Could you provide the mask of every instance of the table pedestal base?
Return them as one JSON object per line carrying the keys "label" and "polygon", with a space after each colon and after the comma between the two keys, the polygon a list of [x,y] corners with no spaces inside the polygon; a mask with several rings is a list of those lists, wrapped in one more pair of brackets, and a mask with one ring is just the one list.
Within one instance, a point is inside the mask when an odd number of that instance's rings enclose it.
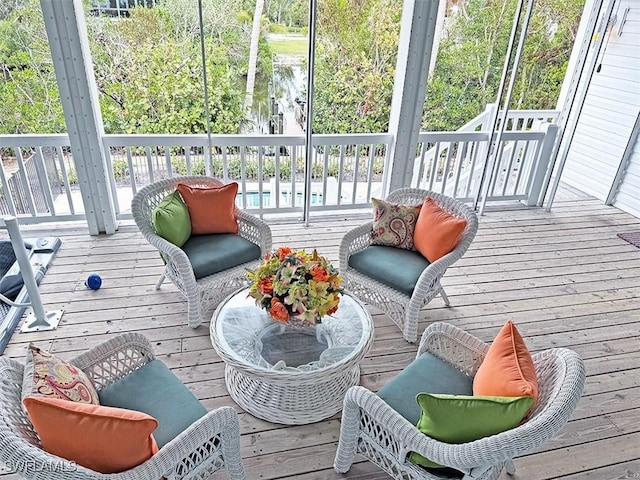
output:
{"label": "table pedestal base", "polygon": [[359,384],[360,370],[358,365],[337,375],[324,375],[320,372],[316,372],[315,378],[309,378],[309,372],[301,372],[299,380],[291,379],[287,382],[268,380],[263,380],[250,376],[227,364],[225,370],[225,379],[227,388],[232,398],[245,410],[256,417],[270,422],[291,425],[302,425],[317,422],[330,417],[341,410],[344,396],[348,388]]}

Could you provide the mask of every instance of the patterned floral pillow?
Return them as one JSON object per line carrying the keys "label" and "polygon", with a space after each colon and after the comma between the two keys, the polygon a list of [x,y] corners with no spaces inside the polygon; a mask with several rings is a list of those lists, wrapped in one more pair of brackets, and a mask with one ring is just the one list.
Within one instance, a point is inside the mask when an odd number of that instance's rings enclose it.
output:
{"label": "patterned floral pillow", "polygon": [[415,225],[422,205],[408,205],[394,204],[373,198],[374,215],[373,228],[371,236],[371,245],[377,245],[390,246],[410,250],[415,250],[413,237]]}
{"label": "patterned floral pillow", "polygon": [[92,382],[83,371],[69,363],[64,361],[44,350],[30,344],[27,351],[22,388],[22,399],[32,396],[43,396],[90,404],[99,405],[98,395]]}

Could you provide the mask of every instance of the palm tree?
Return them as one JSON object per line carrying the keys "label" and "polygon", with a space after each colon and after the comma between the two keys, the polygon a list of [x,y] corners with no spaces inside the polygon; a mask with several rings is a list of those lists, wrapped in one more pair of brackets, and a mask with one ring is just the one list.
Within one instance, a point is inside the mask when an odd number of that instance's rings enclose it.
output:
{"label": "palm tree", "polygon": [[252,106],[256,72],[256,68],[258,52],[258,45],[261,28],[261,19],[264,6],[264,0],[256,0],[256,4],[254,13],[250,48],[246,87],[245,108],[247,110]]}

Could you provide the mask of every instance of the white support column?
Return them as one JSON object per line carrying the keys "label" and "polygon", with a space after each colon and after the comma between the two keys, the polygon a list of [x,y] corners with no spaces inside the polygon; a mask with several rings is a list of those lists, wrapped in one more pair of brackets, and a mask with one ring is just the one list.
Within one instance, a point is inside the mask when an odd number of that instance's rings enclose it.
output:
{"label": "white support column", "polygon": [[385,193],[410,184],[416,152],[418,135],[420,130],[433,43],[438,13],[439,0],[406,0],[403,7],[399,45],[390,118],[389,132],[394,136],[391,159],[391,173],[389,177],[389,184],[385,186]]}
{"label": "white support column", "polygon": [[114,203],[109,184],[109,175],[102,145],[103,125],[90,52],[82,0],[41,0],[41,4],[66,123],[89,229],[91,235],[102,233],[113,234],[117,228]]}

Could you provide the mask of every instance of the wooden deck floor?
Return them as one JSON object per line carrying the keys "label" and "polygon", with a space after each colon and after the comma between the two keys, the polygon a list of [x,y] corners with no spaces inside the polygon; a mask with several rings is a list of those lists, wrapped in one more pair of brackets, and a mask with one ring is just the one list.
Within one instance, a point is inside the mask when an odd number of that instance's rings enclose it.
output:
{"label": "wooden deck floor", "polygon": [[[443,282],[453,306],[446,308],[438,297],[424,309],[420,331],[431,321],[448,321],[489,342],[508,318],[515,321],[532,351],[558,346],[574,349],[586,360],[588,377],[584,394],[575,415],[559,436],[535,453],[516,460],[518,480],[568,479],[591,479],[598,480],[640,478],[640,250],[615,236],[619,232],[640,231],[640,220],[593,199],[568,197],[555,202],[552,213],[516,205],[487,212],[480,220],[480,231],[466,256],[447,272]],[[39,231],[62,237],[63,245],[40,287],[47,310],[64,309],[62,326],[54,332],[15,334],[4,354],[22,359],[27,342],[33,342],[66,358],[123,331],[140,331],[151,338],[159,355],[210,409],[223,405],[234,405],[224,386],[223,365],[211,347],[207,325],[194,330],[186,326],[185,303],[170,283],[157,292],[153,287],[163,267],[157,252],[143,240],[133,223],[123,225],[115,236],[89,237],[85,225],[41,226]],[[243,453],[249,479],[381,479],[389,477],[362,458],[346,476],[333,473],[332,466],[339,429],[339,416],[308,426],[284,427],[262,421],[240,411]],[[376,331],[373,348],[363,363],[361,384],[375,391],[411,360],[417,347],[403,341],[399,330],[381,313],[373,311]],[[274,244],[309,248],[316,247],[335,262],[342,233],[363,220],[318,221],[306,229],[298,225],[273,225]],[[99,291],[86,290],[82,282],[94,271],[105,279]],[[23,227],[25,237],[39,233],[32,227]],[[1,479],[18,478],[8,472]]]}

